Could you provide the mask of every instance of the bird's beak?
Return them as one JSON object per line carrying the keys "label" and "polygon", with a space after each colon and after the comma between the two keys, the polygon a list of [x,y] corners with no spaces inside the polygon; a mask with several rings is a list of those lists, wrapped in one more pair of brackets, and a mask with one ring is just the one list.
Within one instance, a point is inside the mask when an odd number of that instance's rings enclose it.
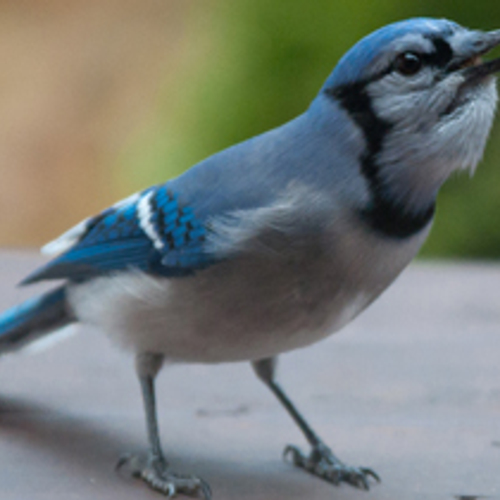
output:
{"label": "bird's beak", "polygon": [[496,47],[500,45],[500,29],[486,33],[476,32],[474,39],[469,41],[467,55],[454,59],[447,70],[452,71],[460,71],[466,80],[470,82],[480,80],[488,76],[500,71],[500,58],[484,62],[482,56]]}

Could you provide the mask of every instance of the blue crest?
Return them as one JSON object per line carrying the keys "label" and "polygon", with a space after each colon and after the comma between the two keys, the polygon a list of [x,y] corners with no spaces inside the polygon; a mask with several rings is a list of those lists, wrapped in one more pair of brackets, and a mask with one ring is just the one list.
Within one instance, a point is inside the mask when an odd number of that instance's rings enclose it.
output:
{"label": "blue crest", "polygon": [[332,87],[352,83],[363,79],[365,71],[386,46],[395,40],[409,34],[419,34],[430,37],[438,35],[445,37],[460,29],[464,29],[459,25],[446,19],[418,18],[414,18],[407,20],[398,22],[385,26],[374,32],[368,35],[351,48],[341,59],[327,80],[324,87]]}

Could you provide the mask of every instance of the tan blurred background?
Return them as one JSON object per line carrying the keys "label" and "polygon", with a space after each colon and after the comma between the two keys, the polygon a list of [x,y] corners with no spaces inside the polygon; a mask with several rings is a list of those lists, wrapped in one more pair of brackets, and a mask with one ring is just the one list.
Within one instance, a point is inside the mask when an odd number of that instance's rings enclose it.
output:
{"label": "tan blurred background", "polygon": [[[0,245],[17,247],[43,244],[88,215],[145,186],[168,179],[217,150],[278,125],[304,111],[341,55],[358,39],[382,25],[404,18],[417,16],[448,17],[468,26],[485,29],[500,28],[500,2],[496,0],[440,0],[386,0],[382,1],[290,0],[281,3],[263,0],[0,0]],[[472,182],[464,176],[449,183],[440,196],[437,221],[424,253],[432,256],[498,258],[500,254],[500,128],[497,123],[484,160]]]}
{"label": "tan blurred background", "polygon": [[93,0],[17,0],[13,2],[0,2],[0,240],[3,245],[29,245],[38,244],[57,235],[59,231],[116,200],[126,189],[116,172],[117,158],[132,136],[149,120],[160,87],[167,85],[169,77],[175,73],[183,51],[183,27],[189,2],[181,1]]}

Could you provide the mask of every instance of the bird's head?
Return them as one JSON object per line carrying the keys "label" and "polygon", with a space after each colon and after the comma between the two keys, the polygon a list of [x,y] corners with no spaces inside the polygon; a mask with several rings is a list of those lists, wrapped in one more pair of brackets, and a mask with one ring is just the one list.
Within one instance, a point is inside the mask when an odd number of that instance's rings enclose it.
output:
{"label": "bird's head", "polygon": [[389,25],[369,35],[354,46],[340,61],[324,85],[321,95],[336,100],[362,132],[365,147],[362,156],[363,169],[378,191],[392,191],[383,195],[404,198],[416,207],[426,197],[434,196],[442,183],[453,171],[468,168],[473,170],[481,158],[493,121],[497,99],[494,74],[500,70],[500,59],[484,63],[481,57],[500,43],[500,30],[489,32],[470,30],[450,21],[418,18]]}

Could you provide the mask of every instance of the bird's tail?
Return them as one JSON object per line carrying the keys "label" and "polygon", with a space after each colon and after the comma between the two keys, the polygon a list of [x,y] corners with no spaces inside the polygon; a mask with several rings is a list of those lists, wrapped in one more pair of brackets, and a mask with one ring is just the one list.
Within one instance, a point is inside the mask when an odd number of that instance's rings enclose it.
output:
{"label": "bird's tail", "polygon": [[64,286],[26,301],[4,312],[0,317],[0,354],[17,350],[47,334],[70,323],[75,320],[67,304],[66,295],[66,288]]}

